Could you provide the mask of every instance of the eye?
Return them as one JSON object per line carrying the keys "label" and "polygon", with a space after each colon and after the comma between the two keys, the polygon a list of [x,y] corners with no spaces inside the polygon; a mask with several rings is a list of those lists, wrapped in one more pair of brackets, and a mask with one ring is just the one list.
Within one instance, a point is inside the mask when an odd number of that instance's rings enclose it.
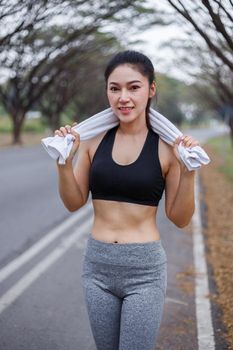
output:
{"label": "eye", "polygon": [[140,88],[141,87],[137,85],[133,85],[131,88],[131,90],[136,90]]}
{"label": "eye", "polygon": [[115,92],[120,89],[116,88],[118,87],[111,86],[113,87],[110,87],[110,91]]}

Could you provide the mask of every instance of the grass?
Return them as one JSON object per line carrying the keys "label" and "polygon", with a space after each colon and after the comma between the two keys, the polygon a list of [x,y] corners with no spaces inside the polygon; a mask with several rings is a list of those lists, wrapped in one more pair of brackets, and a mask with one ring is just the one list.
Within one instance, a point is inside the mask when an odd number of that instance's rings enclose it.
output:
{"label": "grass", "polygon": [[[47,127],[40,118],[38,119],[26,119],[22,130],[21,137],[24,146],[28,146],[36,144],[39,144],[42,137],[48,136],[50,135],[47,135],[49,132]],[[0,116],[0,148],[11,147],[12,145],[12,124],[10,118],[6,116]]]}
{"label": "grass", "polygon": [[[46,126],[40,118],[36,119],[26,119],[23,126],[22,131],[25,132],[40,133],[44,132],[47,128]],[[9,117],[1,117],[0,120],[0,133],[11,133],[12,131],[12,123]]]}
{"label": "grass", "polygon": [[[41,118],[36,119],[26,119],[23,126],[21,136],[22,141],[24,146],[28,146],[41,143],[41,138],[48,136],[52,136],[53,132],[49,128],[47,124],[45,119]],[[12,126],[11,119],[7,116],[0,114],[0,148],[3,148],[12,146]],[[73,123],[65,114],[61,119],[61,125],[71,124]]]}
{"label": "grass", "polygon": [[[23,134],[28,132],[33,133],[42,133],[47,131],[48,129],[48,124],[44,118],[38,118],[34,119],[25,119],[22,130]],[[11,120],[8,116],[4,116],[0,115],[0,133],[12,133],[12,124]],[[73,122],[68,116],[64,115],[62,115],[60,123],[60,125],[72,124]]]}
{"label": "grass", "polygon": [[210,145],[214,152],[216,152],[218,156],[220,156],[221,161],[219,167],[218,165],[218,170],[222,173],[232,182],[233,182],[233,148],[231,142],[230,136],[229,135],[225,135],[223,136],[217,137],[210,139],[207,143],[207,145]]}

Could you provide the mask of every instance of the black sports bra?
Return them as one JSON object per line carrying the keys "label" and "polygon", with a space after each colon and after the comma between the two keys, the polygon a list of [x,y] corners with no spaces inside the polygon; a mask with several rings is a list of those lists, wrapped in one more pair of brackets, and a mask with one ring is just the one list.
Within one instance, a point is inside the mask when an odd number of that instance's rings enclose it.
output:
{"label": "black sports bra", "polygon": [[105,200],[127,202],[152,206],[157,206],[162,196],[165,185],[165,180],[163,177],[158,154],[158,143],[159,137],[153,130],[149,129],[146,139],[139,157],[134,162],[127,165],[121,165],[116,163],[112,157],[112,151],[116,132],[119,126],[118,125],[107,131],[107,132],[101,141],[94,155],[90,170],[89,187],[92,195],[92,199],[100,199]]}

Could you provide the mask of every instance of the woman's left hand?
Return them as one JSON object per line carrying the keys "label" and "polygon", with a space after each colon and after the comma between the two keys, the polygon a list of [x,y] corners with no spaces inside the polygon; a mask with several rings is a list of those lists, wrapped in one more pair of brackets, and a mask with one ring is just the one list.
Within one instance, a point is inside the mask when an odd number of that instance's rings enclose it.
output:
{"label": "woman's left hand", "polygon": [[199,141],[192,137],[193,136],[188,135],[178,136],[177,138],[173,144],[173,150],[174,154],[178,160],[182,168],[187,170],[187,169],[180,157],[178,151],[178,146],[181,142],[185,148],[191,148],[195,146],[200,146],[200,145]]}

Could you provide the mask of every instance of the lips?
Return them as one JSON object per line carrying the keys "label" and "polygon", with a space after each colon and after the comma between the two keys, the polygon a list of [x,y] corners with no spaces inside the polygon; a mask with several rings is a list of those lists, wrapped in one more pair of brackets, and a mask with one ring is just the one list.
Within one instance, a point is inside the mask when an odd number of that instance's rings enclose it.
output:
{"label": "lips", "polygon": [[125,116],[131,115],[131,111],[132,111],[134,107],[120,107],[118,108],[121,114]]}
{"label": "lips", "polygon": [[118,107],[118,109],[120,109],[122,111],[129,111],[133,109],[135,107]]}

